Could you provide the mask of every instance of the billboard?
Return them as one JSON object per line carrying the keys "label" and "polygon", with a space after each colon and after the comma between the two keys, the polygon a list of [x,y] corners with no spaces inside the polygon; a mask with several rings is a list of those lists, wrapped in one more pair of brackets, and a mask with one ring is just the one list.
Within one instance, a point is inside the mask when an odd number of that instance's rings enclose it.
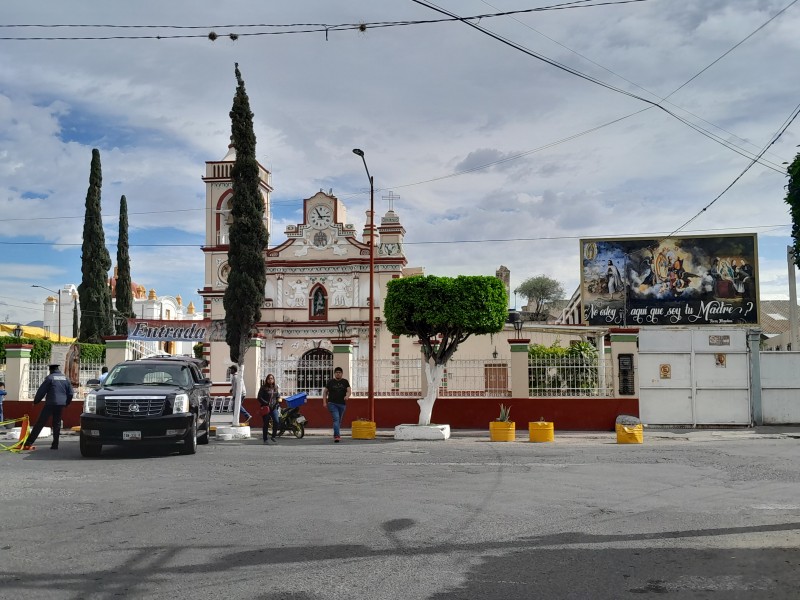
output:
{"label": "billboard", "polygon": [[582,310],[585,323],[593,325],[632,326],[697,325],[754,325],[759,323],[757,255],[756,234],[736,234],[732,235],[656,238],[584,239],[580,241]]}

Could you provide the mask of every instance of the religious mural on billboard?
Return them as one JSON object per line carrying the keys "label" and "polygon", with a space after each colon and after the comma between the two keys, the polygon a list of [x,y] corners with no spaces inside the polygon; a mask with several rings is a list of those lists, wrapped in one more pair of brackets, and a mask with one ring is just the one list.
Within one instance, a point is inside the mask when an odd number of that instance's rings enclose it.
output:
{"label": "religious mural on billboard", "polygon": [[655,325],[723,325],[734,324],[751,325],[759,323],[758,306],[757,244],[755,234],[658,238],[594,239],[581,240],[581,288],[584,322],[593,325],[636,326]]}

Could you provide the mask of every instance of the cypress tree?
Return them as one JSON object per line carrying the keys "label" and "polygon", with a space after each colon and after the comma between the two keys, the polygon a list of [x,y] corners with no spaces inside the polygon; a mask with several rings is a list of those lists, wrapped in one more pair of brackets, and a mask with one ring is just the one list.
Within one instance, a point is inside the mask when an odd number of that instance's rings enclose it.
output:
{"label": "cypress tree", "polygon": [[79,332],[79,325],[78,302],[73,298],[73,308],[72,331],[72,337],[77,339]]}
{"label": "cypress tree", "polygon": [[237,62],[235,68],[237,86],[230,115],[231,120],[232,142],[236,152],[236,158],[231,173],[233,194],[228,261],[230,268],[227,287],[223,300],[226,316],[226,341],[230,349],[230,358],[234,363],[241,365],[250,340],[252,327],[262,318],[260,308],[263,300],[266,275],[264,258],[268,240],[268,236],[264,221],[264,201],[260,190],[259,169],[256,157],[256,140],[253,128],[253,114]]}
{"label": "cypress tree", "polygon": [[101,213],[101,195],[102,177],[99,150],[93,148],[88,190],[86,198],[82,251],[82,281],[78,288],[81,310],[79,341],[89,343],[103,343],[103,336],[112,335],[114,330],[111,319],[111,297],[108,281],[108,273],[111,267],[111,259],[105,244]]}
{"label": "cypress tree", "polygon": [[117,275],[115,288],[116,306],[116,314],[121,323],[116,323],[118,335],[126,329],[125,319],[134,317],[133,306],[133,296],[132,292],[129,250],[127,205],[126,196],[122,195],[120,200],[119,219],[119,228],[117,250]]}

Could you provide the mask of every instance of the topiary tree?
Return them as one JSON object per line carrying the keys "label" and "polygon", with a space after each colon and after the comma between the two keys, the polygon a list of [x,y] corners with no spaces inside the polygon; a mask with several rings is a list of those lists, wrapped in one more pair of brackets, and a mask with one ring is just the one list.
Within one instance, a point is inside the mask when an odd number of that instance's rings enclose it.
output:
{"label": "topiary tree", "polygon": [[798,153],[792,163],[788,166],[787,171],[789,179],[785,201],[790,207],[790,213],[792,221],[792,229],[791,234],[793,241],[794,261],[796,266],[800,267],[800,153]]}
{"label": "topiary tree", "polygon": [[111,316],[111,296],[108,281],[108,273],[111,266],[111,259],[105,241],[101,213],[101,196],[102,176],[99,150],[93,148],[90,172],[89,185],[86,198],[82,251],[82,280],[78,288],[81,310],[79,342],[103,343],[103,337],[113,335],[114,331]]}
{"label": "topiary tree", "polygon": [[502,331],[507,315],[508,298],[501,280],[490,276],[460,276],[455,278],[432,276],[413,276],[406,278],[394,279],[389,282],[383,311],[389,331],[396,335],[415,336],[421,345],[425,359],[425,372],[428,386],[426,396],[417,400],[420,407],[419,425],[430,425],[433,407],[446,365],[459,346],[471,335],[494,333]]}

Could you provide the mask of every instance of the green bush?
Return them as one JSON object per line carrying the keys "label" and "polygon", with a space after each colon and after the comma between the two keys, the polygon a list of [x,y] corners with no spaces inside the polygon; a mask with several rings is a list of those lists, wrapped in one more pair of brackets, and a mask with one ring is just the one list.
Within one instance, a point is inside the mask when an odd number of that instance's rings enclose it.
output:
{"label": "green bush", "polygon": [[531,396],[593,395],[598,392],[600,364],[596,347],[589,342],[572,342],[568,348],[560,347],[557,340],[549,347],[537,344],[530,345],[528,351],[530,360],[529,369],[529,386]]}
{"label": "green bush", "polygon": [[0,339],[0,360],[6,360],[6,352],[5,348],[6,344],[28,344],[33,345],[31,352],[31,360],[35,362],[40,362],[49,360],[51,354],[52,342],[48,340],[8,337],[4,337]]}
{"label": "green bush", "polygon": [[105,362],[105,354],[106,348],[105,344],[79,343],[80,349],[80,357],[82,362],[90,362],[101,363]]}
{"label": "green bush", "polygon": [[[6,337],[0,338],[0,360],[6,360],[6,351],[5,346],[8,344],[29,344],[33,346],[30,358],[32,362],[42,362],[49,361],[51,357],[53,342],[49,340]],[[81,360],[88,362],[95,362],[102,363],[105,359],[105,344],[96,344],[80,343]]]}

